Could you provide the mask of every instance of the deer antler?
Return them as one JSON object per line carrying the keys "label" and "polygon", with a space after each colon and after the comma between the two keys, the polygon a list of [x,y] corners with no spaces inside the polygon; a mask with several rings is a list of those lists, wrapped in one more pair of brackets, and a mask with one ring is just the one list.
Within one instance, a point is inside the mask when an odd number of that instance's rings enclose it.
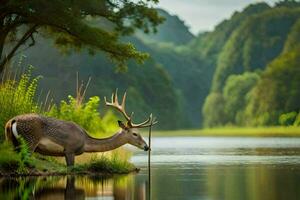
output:
{"label": "deer antler", "polygon": [[157,123],[156,119],[155,118],[154,119],[152,114],[150,114],[149,118],[145,121],[141,123],[137,124],[134,124],[132,121],[133,111],[130,116],[126,113],[125,109],[126,93],[126,91],[124,94],[122,99],[122,103],[120,105],[119,102],[117,93],[117,89],[116,88],[116,92],[111,94],[113,95],[111,97],[111,102],[107,102],[106,97],[104,97],[105,103],[108,106],[110,106],[115,108],[119,111],[119,113],[120,111],[127,121],[127,125],[131,128],[141,128],[148,127]]}

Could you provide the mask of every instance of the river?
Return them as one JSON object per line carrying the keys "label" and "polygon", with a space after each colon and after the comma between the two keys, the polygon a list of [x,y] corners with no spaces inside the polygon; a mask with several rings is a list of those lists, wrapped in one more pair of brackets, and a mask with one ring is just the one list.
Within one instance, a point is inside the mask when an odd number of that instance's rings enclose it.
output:
{"label": "river", "polygon": [[84,176],[68,177],[13,178],[0,180],[0,199],[18,199],[22,198],[58,200],[63,199],[86,199],[115,200],[142,200],[151,198],[153,200],[177,200],[181,199],[194,200],[291,200],[300,200],[300,138],[293,138],[267,137],[263,138],[253,137],[158,137],[152,139],[151,173],[151,181],[149,186],[147,162],[147,153],[132,147],[128,147],[133,153],[132,162],[141,169],[140,173],[109,177],[88,177]]}

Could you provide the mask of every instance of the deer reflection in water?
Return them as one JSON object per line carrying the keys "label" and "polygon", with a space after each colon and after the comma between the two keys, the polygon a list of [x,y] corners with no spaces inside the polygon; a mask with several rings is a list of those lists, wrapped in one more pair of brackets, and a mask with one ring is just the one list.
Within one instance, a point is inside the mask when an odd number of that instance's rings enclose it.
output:
{"label": "deer reflection in water", "polygon": [[146,179],[136,180],[135,181],[131,175],[123,176],[110,178],[106,177],[77,177],[73,176],[61,177],[48,177],[40,178],[42,177],[20,178],[4,178],[0,179],[0,199],[37,199],[58,200],[62,199],[69,200],[78,200],[97,197],[110,198],[116,200],[120,200],[139,199],[144,200],[149,198],[145,197],[147,193],[146,188]]}
{"label": "deer reflection in water", "polygon": [[46,187],[39,190],[34,194],[35,199],[54,199],[59,200],[57,199],[74,200],[78,200],[85,199],[85,192],[83,189],[77,188],[75,186],[75,177],[73,176],[69,176],[71,177],[67,177],[67,182],[65,187],[61,186],[53,187]]}

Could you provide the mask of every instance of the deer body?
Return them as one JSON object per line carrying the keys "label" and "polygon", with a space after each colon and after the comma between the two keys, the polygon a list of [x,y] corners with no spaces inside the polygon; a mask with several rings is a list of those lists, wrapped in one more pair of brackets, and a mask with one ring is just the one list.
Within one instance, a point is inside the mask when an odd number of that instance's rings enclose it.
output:
{"label": "deer body", "polygon": [[124,94],[121,106],[118,102],[117,92],[112,95],[112,102],[108,103],[105,98],[106,106],[111,106],[115,108],[124,115],[127,121],[127,125],[125,125],[120,121],[118,121],[121,130],[110,137],[102,139],[94,138],[88,135],[86,131],[78,125],[73,122],[61,120],[35,114],[26,114],[17,116],[8,121],[5,128],[6,139],[11,141],[16,146],[18,146],[18,138],[21,137],[25,140],[31,152],[37,152],[44,155],[55,156],[65,156],[67,165],[70,166],[74,165],[74,159],[76,155],[79,155],[85,152],[102,152],[115,149],[127,143],[131,144],[146,151],[150,149],[149,148],[146,143],[137,131],[137,128],[141,128],[149,126],[155,123],[151,115],[145,122],[138,124],[133,124],[130,117],[125,113],[125,105],[126,93]]}
{"label": "deer body", "polygon": [[147,151],[147,145],[139,135],[139,143],[134,143],[131,138],[131,135],[123,131],[119,131],[114,135],[110,137],[102,139],[91,138],[86,132],[86,131],[76,124],[72,122],[55,119],[35,114],[25,114],[14,117],[6,123],[6,138],[11,141],[16,147],[18,143],[17,137],[23,137],[31,152],[37,152],[44,155],[53,156],[65,156],[68,167],[69,166],[74,164],[74,156],[79,155],[85,152],[102,152],[115,149],[127,143],[131,143]]}

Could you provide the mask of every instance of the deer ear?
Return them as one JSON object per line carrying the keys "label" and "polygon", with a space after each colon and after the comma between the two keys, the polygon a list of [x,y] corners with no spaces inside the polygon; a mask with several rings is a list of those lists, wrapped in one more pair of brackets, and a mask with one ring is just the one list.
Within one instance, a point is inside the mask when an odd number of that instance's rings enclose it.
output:
{"label": "deer ear", "polygon": [[127,128],[123,123],[122,121],[118,120],[118,123],[119,127],[125,130],[127,130]]}

